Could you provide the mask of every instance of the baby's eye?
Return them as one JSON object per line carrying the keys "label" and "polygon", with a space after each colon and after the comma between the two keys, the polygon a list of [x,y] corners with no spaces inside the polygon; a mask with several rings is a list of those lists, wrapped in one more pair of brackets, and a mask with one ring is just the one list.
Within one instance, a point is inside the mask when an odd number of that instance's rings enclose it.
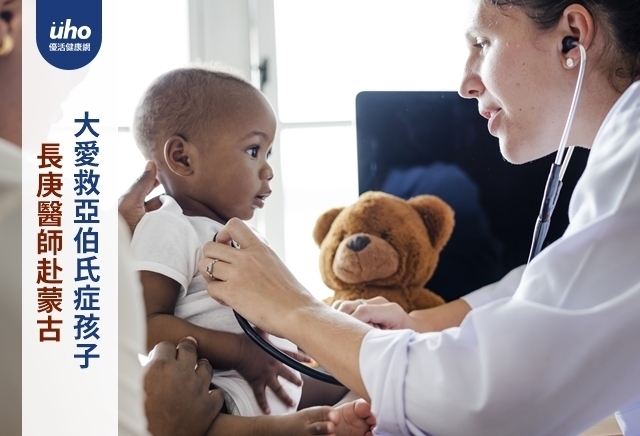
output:
{"label": "baby's eye", "polygon": [[249,148],[245,151],[253,158],[257,158],[259,150],[259,146],[253,146]]}
{"label": "baby's eye", "polygon": [[268,160],[271,156],[272,155],[272,151],[270,148],[266,155],[266,159]]}

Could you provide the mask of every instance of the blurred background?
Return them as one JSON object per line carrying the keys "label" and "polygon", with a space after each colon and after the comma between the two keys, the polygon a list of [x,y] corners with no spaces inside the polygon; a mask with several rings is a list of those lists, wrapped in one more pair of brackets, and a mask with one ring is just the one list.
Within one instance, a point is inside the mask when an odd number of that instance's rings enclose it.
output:
{"label": "blurred background", "polygon": [[[118,102],[118,139],[120,173],[112,179],[122,193],[144,169],[144,161],[133,141],[130,129],[134,107],[147,85],[163,72],[199,61],[220,62],[238,70],[267,96],[276,111],[280,124],[271,159],[276,175],[272,185],[274,192],[253,222],[302,283],[320,299],[331,295],[319,278],[318,249],[310,236],[317,217],[327,209],[352,203],[358,197],[358,171],[355,120],[355,100],[358,92],[382,90],[407,91],[455,91],[458,87],[466,54],[464,39],[465,21],[460,13],[464,0],[441,2],[418,0],[321,0],[131,0],[119,18]],[[87,78],[72,93],[62,109],[81,113],[86,93],[99,79],[89,70]]]}

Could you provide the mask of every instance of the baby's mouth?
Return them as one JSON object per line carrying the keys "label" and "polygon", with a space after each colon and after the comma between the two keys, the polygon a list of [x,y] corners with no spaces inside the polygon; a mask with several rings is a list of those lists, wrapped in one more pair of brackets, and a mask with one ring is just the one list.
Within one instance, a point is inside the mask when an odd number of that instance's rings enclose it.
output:
{"label": "baby's mouth", "polygon": [[271,192],[267,192],[267,193],[260,194],[255,196],[254,199],[254,203],[258,208],[262,208],[264,205],[266,198],[270,196]]}

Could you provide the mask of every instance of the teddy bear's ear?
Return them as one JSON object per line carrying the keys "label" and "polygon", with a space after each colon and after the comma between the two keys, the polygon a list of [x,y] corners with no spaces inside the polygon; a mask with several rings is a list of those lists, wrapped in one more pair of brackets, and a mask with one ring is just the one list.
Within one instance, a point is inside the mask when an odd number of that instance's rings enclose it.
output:
{"label": "teddy bear's ear", "polygon": [[340,208],[334,208],[322,214],[318,219],[316,223],[315,227],[313,231],[313,236],[314,240],[319,247],[325,238],[329,231],[331,226],[335,219],[344,208],[345,207]]}
{"label": "teddy bear's ear", "polygon": [[434,247],[438,249],[442,249],[449,239],[452,233],[454,225],[454,212],[450,206],[438,197],[430,195],[421,195],[411,198],[408,202],[420,215],[426,226],[431,241]]}

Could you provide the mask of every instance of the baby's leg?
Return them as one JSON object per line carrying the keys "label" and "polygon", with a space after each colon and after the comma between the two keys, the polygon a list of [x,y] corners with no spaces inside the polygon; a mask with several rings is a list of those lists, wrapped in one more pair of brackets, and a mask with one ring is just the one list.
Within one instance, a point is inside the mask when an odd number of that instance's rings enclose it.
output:
{"label": "baby's leg", "polygon": [[[225,436],[229,435],[240,436],[252,436],[256,435],[265,436],[312,436],[317,435],[336,436],[335,432],[339,419],[339,413],[329,407],[321,406],[307,409],[290,414],[270,416],[245,417],[223,414],[218,415],[208,433],[210,436],[214,435]],[[358,433],[350,433],[355,435]]]}
{"label": "baby's leg", "polygon": [[343,404],[334,408],[339,414],[338,422],[336,428],[336,436],[372,436],[372,430],[376,423],[376,419],[372,413],[370,405],[363,399],[358,400]]}

